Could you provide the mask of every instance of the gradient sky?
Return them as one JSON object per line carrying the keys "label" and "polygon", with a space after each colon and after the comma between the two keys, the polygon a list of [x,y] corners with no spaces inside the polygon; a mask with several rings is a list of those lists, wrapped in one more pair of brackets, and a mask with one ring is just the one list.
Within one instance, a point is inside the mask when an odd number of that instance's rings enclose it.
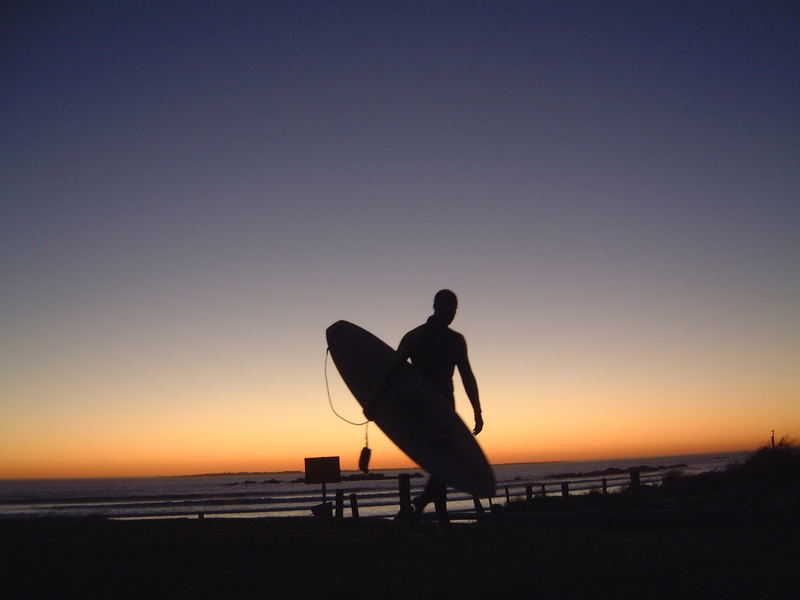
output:
{"label": "gradient sky", "polygon": [[[456,291],[462,304],[453,327],[466,335],[487,421],[479,440],[492,462],[584,459],[756,448],[771,432],[800,436],[800,7],[797,2],[187,2],[7,2],[0,14],[0,114],[3,136],[0,171],[0,477],[135,475],[301,469],[304,456],[341,455],[344,467],[354,467],[364,434],[331,415],[324,388],[325,327],[342,317],[367,328],[392,345],[429,315],[434,291],[446,286]],[[410,464],[376,428],[370,428],[375,468]],[[356,420],[361,413],[330,364],[333,399],[339,411]],[[471,425],[468,401],[459,388],[458,409]]]}

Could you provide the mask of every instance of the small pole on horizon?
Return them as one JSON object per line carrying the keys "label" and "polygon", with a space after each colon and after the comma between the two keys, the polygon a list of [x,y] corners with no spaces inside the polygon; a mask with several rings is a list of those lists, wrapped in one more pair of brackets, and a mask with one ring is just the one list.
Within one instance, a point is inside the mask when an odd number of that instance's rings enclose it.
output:
{"label": "small pole on horizon", "polygon": [[775,434],[774,428],[771,433],[771,443],[772,449],[775,449],[775,437],[774,432]]}

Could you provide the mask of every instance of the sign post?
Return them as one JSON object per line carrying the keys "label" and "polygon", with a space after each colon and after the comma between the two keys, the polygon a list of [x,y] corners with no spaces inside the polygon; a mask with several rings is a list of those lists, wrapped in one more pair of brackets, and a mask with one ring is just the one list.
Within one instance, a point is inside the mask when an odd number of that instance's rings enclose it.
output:
{"label": "sign post", "polygon": [[336,483],[341,482],[340,459],[337,455],[333,457],[321,457],[305,458],[305,484],[322,484],[322,503],[312,508],[312,513],[316,516],[331,516],[332,512],[332,505],[326,501],[326,483]]}

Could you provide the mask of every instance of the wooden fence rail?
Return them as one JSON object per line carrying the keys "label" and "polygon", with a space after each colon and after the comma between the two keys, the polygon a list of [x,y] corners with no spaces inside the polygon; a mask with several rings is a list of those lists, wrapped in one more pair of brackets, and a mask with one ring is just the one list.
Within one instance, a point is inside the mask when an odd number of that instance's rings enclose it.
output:
{"label": "wooden fence rail", "polygon": [[[608,477],[576,479],[567,481],[529,482],[516,482],[505,485],[499,492],[504,494],[506,502],[511,502],[513,498],[524,492],[527,501],[532,502],[537,494],[534,490],[538,486],[538,495],[545,498],[551,490],[559,490],[562,497],[566,498],[577,493],[596,490],[604,495],[613,489],[628,486],[634,491],[638,491],[642,484],[660,484],[663,480],[663,474],[656,473],[643,476],[636,470],[631,470],[628,474]],[[401,474],[398,478],[398,486],[397,505],[401,516],[411,514],[411,489],[409,475]],[[475,515],[479,516],[483,514],[485,509],[480,499],[456,492],[449,496],[449,501],[467,501],[472,499]],[[370,502],[369,498],[374,498],[376,494],[362,494],[363,507],[388,506],[392,505],[392,501]],[[336,490],[336,519],[344,519],[343,499],[344,491]],[[353,519],[359,517],[359,501],[356,492],[349,495]],[[378,495],[383,499],[391,498],[391,492]],[[466,512],[471,509],[461,509],[451,510],[452,513]],[[487,499],[491,507],[492,498]]]}

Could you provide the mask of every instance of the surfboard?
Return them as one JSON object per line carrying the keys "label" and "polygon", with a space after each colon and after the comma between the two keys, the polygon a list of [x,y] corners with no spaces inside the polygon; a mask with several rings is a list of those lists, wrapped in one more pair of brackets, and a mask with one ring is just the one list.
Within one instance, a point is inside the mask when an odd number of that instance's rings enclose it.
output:
{"label": "surfboard", "polygon": [[[370,411],[370,416],[379,427],[399,448],[424,469],[457,490],[484,498],[494,495],[495,481],[493,472],[481,448],[469,429],[433,384],[415,370],[407,361],[403,361],[394,372]],[[346,321],[337,321],[326,330],[326,337],[332,359],[345,383],[362,407],[369,401],[385,375],[397,360],[395,350],[365,329]]]}

